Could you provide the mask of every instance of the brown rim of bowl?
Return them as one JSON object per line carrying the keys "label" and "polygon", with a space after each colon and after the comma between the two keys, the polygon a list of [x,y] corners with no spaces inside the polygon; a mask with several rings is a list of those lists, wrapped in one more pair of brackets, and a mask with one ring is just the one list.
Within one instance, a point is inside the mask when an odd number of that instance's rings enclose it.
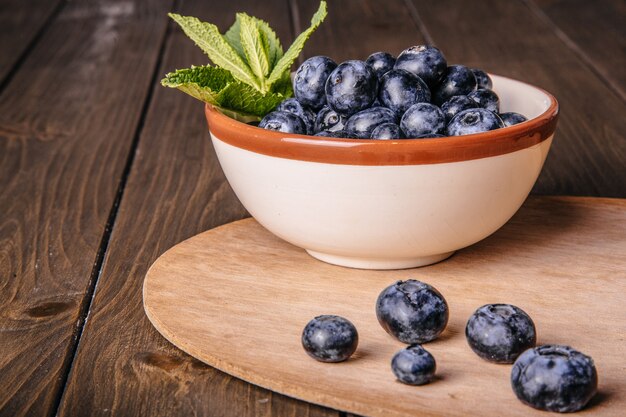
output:
{"label": "brown rim of bowl", "polygon": [[209,104],[205,105],[205,113],[210,131],[214,137],[221,141],[236,147],[264,155],[295,160],[346,165],[412,165],[454,162],[484,158],[510,153],[533,146],[551,137],[555,131],[559,112],[558,103],[554,96],[540,88],[523,83],[546,94],[550,101],[549,108],[537,117],[516,125],[482,133],[462,136],[425,139],[375,140],[369,139],[349,139],[317,137],[266,130],[230,118]]}

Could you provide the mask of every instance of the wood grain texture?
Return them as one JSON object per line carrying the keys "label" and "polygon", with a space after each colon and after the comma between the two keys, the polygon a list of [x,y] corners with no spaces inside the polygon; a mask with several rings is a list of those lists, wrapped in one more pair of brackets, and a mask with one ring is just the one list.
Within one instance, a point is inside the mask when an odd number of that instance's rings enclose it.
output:
{"label": "wood grain texture", "polygon": [[67,5],[20,68],[0,98],[0,269],[0,416],[42,415],[54,414],[81,323],[80,311],[86,299],[94,262],[131,144],[137,127],[164,31],[167,3],[160,1],[126,1],[114,7],[104,2],[80,1]]}
{"label": "wood grain texture", "polygon": [[626,143],[623,133],[626,129],[626,104],[573,52],[555,34],[552,27],[537,17],[522,1],[479,1],[471,7],[464,7],[463,2],[455,0],[430,1],[412,0],[435,43],[445,54],[449,63],[480,67],[490,72],[526,81],[546,89],[556,96],[560,104],[560,118],[555,140],[541,175],[532,192],[543,194],[562,194],[626,197]]}
{"label": "wood grain texture", "polygon": [[13,67],[28,50],[35,38],[46,29],[46,24],[55,12],[62,0],[43,1],[39,0],[0,0],[0,85],[4,83],[5,78],[11,71]]}
{"label": "wood grain texture", "polygon": [[549,20],[554,24],[558,34],[573,49],[609,83],[609,87],[621,96],[622,100],[626,100],[626,44],[626,37],[624,33],[626,22],[626,2],[619,0],[598,0],[593,2],[581,0],[528,0],[531,4],[536,4]]}
{"label": "wood grain texture", "polygon": [[[396,271],[365,271],[334,266],[314,260],[306,252],[273,236],[251,218],[202,233],[174,247],[158,259],[147,273],[144,286],[144,305],[151,322],[173,343],[201,360],[254,383],[305,400],[373,417],[446,416],[543,416],[545,412],[534,410],[516,400],[509,383],[511,366],[491,364],[476,356],[467,345],[463,331],[467,319],[478,306],[495,302],[513,303],[528,312],[538,328],[538,344],[554,343],[574,346],[594,358],[599,375],[599,395],[588,410],[598,416],[621,416],[626,406],[626,382],[623,377],[623,345],[626,334],[626,316],[622,313],[625,293],[626,199],[531,198],[508,224],[486,240],[463,250],[445,262],[424,268]],[[437,381],[416,388],[398,383],[388,367],[391,356],[405,345],[389,337],[378,324],[373,306],[380,291],[399,279],[416,278],[430,283],[445,296],[451,309],[448,326],[439,339],[426,345],[438,362]],[[359,348],[350,360],[337,364],[320,363],[308,358],[299,341],[303,327],[313,316],[336,313],[353,321],[359,332]]]}
{"label": "wood grain texture", "polygon": [[[177,91],[154,85],[155,91],[146,119],[111,239],[107,257],[59,412],[59,416],[151,416],[270,417],[335,417],[336,412],[288,398],[248,384],[201,363],[175,348],[156,332],[147,319],[142,308],[141,291],[143,278],[150,264],[169,247],[199,232],[247,216],[226,182],[212,148],[202,110],[202,104]],[[286,2],[277,0],[260,3],[238,2],[222,3],[219,9],[211,2],[186,1],[181,4],[179,12],[217,23],[223,31],[233,22],[235,12],[244,10],[248,13],[265,19],[278,29],[280,37],[285,45],[293,38],[288,20],[274,11],[286,9]],[[176,27],[170,34],[159,73],[205,62],[207,57]]]}

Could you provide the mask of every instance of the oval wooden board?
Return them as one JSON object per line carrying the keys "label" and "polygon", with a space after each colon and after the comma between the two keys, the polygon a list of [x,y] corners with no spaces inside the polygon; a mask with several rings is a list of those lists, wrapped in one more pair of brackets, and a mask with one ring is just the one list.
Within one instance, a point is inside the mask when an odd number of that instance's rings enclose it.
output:
{"label": "oval wooden board", "polygon": [[[478,358],[467,346],[464,335],[464,323],[476,307],[493,302],[513,303],[528,312],[536,323],[539,343],[568,344],[594,357],[599,374],[599,393],[582,414],[623,417],[626,405],[626,200],[537,197],[529,199],[515,217],[496,234],[438,264],[417,269],[393,271],[368,271],[338,267],[317,261],[301,250],[273,236],[252,219],[241,220],[203,233],[176,245],[159,258],[149,270],[144,283],[144,307],[154,326],[172,343],[202,361],[249,382],[306,401],[367,416],[546,416],[518,402],[509,385],[510,366],[490,364]],[[437,287],[447,299],[451,313],[449,325],[439,339],[424,346],[436,357],[438,380],[426,386],[412,387],[396,382],[389,368],[391,356],[404,345],[390,338],[377,323],[373,305],[380,291],[395,280],[412,278],[422,280]],[[319,314],[339,314],[354,322],[360,334],[359,348],[351,360],[337,364],[322,364],[307,357],[300,344],[301,330],[310,319]]]}

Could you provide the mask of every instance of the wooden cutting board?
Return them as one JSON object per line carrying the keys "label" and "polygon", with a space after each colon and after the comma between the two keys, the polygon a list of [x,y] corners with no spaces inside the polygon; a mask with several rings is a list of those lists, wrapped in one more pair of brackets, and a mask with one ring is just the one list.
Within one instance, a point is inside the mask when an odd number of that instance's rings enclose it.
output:
{"label": "wooden cutting board", "polygon": [[[310,402],[366,416],[546,416],[518,402],[509,384],[510,365],[497,365],[483,361],[468,348],[464,335],[465,321],[478,306],[494,302],[515,304],[530,314],[536,324],[539,344],[553,343],[570,345],[593,357],[599,374],[599,392],[582,415],[625,416],[626,404],[626,200],[580,198],[530,197],[514,218],[497,233],[438,264],[417,269],[390,271],[372,271],[343,268],[316,261],[302,250],[276,238],[252,219],[241,220],[200,234],[171,248],[154,263],[144,281],[144,308],[153,325],[174,345],[212,366],[257,385]],[[419,279],[436,287],[447,299],[450,309],[450,322],[439,340],[423,345],[436,357],[438,378],[432,383],[418,388],[397,383],[390,369],[390,358],[404,346],[387,335],[377,322],[373,305],[380,291],[398,279]],[[300,345],[301,330],[310,319],[319,314],[337,314],[350,319],[357,327],[360,339],[357,353],[347,362],[335,364],[319,363],[308,357]]]}

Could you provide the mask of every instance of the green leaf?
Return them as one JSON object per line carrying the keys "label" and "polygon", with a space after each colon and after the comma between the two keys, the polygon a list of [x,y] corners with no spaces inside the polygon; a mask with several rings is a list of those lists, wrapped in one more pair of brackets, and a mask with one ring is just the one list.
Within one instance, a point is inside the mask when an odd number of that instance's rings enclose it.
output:
{"label": "green leaf", "polygon": [[219,106],[227,109],[236,110],[241,113],[262,117],[271,111],[286,98],[284,95],[276,93],[269,93],[263,94],[251,87],[242,83],[233,83],[228,85],[225,89],[220,92],[219,100]]}
{"label": "green leaf", "polygon": [[269,64],[269,45],[267,40],[259,29],[255,21],[249,16],[244,13],[238,13],[237,18],[240,22],[240,40],[247,59],[248,64],[257,78],[260,82],[262,92],[266,92],[264,84],[270,69]]}
{"label": "green leaf", "polygon": [[218,27],[210,23],[202,22],[194,17],[181,16],[177,14],[169,13],[169,16],[179,24],[187,36],[191,38],[209,57],[213,63],[230,72],[234,78],[259,90],[261,89],[260,81],[255,76],[246,62],[241,58],[237,52],[219,32]]}
{"label": "green leaf", "polygon": [[202,101],[215,105],[219,104],[219,92],[235,81],[230,72],[220,68],[209,66],[192,66],[191,68],[178,70],[167,74],[161,83],[164,86],[178,89]]}
{"label": "green leaf", "polygon": [[276,82],[282,79],[285,73],[289,71],[294,61],[296,60],[303,48],[305,43],[312,34],[323,21],[327,14],[326,1],[321,1],[318,9],[312,18],[310,27],[299,35],[275,66],[272,71],[267,81],[267,88],[271,87]]}
{"label": "green leaf", "polygon": [[225,40],[229,43],[231,47],[236,50],[239,56],[244,59],[246,58],[245,53],[241,44],[240,39],[240,33],[241,23],[238,16],[233,24],[223,36]]}
{"label": "green leaf", "polygon": [[283,54],[283,49],[279,39],[276,34],[266,22],[258,18],[252,17],[256,23],[259,30],[267,41],[269,48],[269,58],[270,70],[273,69],[277,62],[282,58]]}

